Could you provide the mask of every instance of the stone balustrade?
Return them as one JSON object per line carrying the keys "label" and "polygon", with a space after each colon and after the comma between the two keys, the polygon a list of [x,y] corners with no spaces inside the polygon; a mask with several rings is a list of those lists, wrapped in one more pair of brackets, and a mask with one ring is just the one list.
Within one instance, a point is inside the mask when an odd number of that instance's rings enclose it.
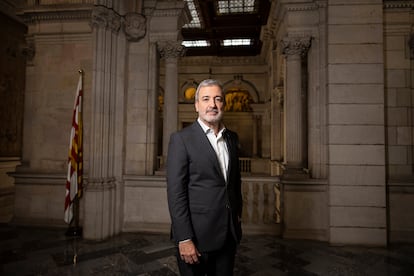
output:
{"label": "stone balustrade", "polygon": [[281,234],[281,200],[281,186],[278,177],[242,177],[243,212],[242,216],[242,220],[245,232],[254,233],[263,233],[279,235]]}

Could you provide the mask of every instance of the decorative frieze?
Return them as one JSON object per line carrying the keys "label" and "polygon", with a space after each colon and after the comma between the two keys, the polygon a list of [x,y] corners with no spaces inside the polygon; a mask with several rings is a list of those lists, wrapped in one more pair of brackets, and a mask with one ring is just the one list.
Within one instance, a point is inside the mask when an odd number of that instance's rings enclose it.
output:
{"label": "decorative frieze", "polygon": [[31,11],[25,12],[21,16],[23,20],[26,24],[42,21],[71,21],[88,20],[91,16],[91,9],[85,10],[76,10],[54,11],[35,11],[37,12]]}
{"label": "decorative frieze", "polygon": [[384,8],[389,9],[399,9],[403,8],[410,9],[414,8],[414,2],[412,1],[405,1],[403,0],[399,1],[385,0],[383,6],[384,4]]}
{"label": "decorative frieze", "polygon": [[97,5],[95,6],[90,6],[81,10],[52,10],[28,11],[23,13],[22,17],[24,22],[28,24],[41,21],[69,21],[90,20],[90,24],[91,28],[101,28],[108,29],[117,34],[122,29],[129,41],[134,42],[138,41],[146,35],[146,19],[142,14],[130,12],[122,16],[112,9],[101,5]]}
{"label": "decorative frieze", "polygon": [[294,4],[290,4],[286,5],[286,10],[289,11],[308,11],[317,10],[319,7],[319,5],[323,5],[323,1],[322,3],[317,2],[319,3],[306,3]]}
{"label": "decorative frieze", "polygon": [[233,57],[224,57],[202,56],[196,57],[190,56],[192,57],[185,57],[179,60],[181,66],[190,66],[194,65],[198,66],[205,65],[212,65],[216,66],[227,65],[231,66],[232,65],[265,65],[266,61],[263,57],[259,56]]}

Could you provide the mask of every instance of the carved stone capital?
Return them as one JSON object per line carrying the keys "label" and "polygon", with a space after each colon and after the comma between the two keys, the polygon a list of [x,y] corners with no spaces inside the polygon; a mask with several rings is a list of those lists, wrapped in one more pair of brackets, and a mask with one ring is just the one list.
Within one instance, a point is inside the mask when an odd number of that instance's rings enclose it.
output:
{"label": "carved stone capital", "polygon": [[282,39],[281,43],[282,49],[282,53],[285,55],[297,55],[304,56],[307,52],[311,44],[311,37],[309,36],[306,36],[302,37],[287,37],[283,39]]}
{"label": "carved stone capital", "polygon": [[118,32],[121,26],[121,16],[115,12],[111,9],[109,9],[103,6],[95,6],[92,11],[91,21],[90,24],[92,28],[103,28],[112,30],[114,32]]}
{"label": "carved stone capital", "polygon": [[124,27],[124,31],[128,40],[134,42],[138,41],[145,36],[146,32],[146,19],[143,15],[136,13],[127,13],[124,17]]}
{"label": "carved stone capital", "polygon": [[162,58],[168,59],[169,58],[176,58],[184,56],[185,52],[185,46],[181,45],[181,43],[177,41],[158,41],[157,44],[159,50]]}

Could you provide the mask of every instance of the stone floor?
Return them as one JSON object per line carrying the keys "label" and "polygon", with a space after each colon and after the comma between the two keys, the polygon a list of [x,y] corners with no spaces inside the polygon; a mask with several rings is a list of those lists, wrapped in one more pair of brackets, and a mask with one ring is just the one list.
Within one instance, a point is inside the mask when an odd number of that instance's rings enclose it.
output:
{"label": "stone floor", "polygon": [[[155,275],[178,275],[174,255],[174,246],[169,240],[168,235],[160,234],[124,233],[108,240],[99,242],[89,241],[78,238],[65,236],[65,230],[59,229],[20,227],[0,224],[0,275]],[[348,247],[333,247],[323,242],[292,240],[286,240],[267,235],[244,236],[236,258],[235,275],[393,275],[414,275],[414,245],[403,244],[391,246],[387,249],[383,248]]]}

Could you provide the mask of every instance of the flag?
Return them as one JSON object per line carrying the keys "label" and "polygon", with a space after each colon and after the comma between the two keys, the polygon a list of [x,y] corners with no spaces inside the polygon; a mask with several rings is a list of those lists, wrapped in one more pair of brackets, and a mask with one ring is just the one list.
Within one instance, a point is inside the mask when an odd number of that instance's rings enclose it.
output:
{"label": "flag", "polygon": [[72,126],[70,136],[69,150],[67,174],[64,213],[64,221],[69,224],[70,224],[73,218],[73,209],[74,201],[82,196],[83,153],[82,144],[82,93],[82,73],[79,79],[73,111]]}

